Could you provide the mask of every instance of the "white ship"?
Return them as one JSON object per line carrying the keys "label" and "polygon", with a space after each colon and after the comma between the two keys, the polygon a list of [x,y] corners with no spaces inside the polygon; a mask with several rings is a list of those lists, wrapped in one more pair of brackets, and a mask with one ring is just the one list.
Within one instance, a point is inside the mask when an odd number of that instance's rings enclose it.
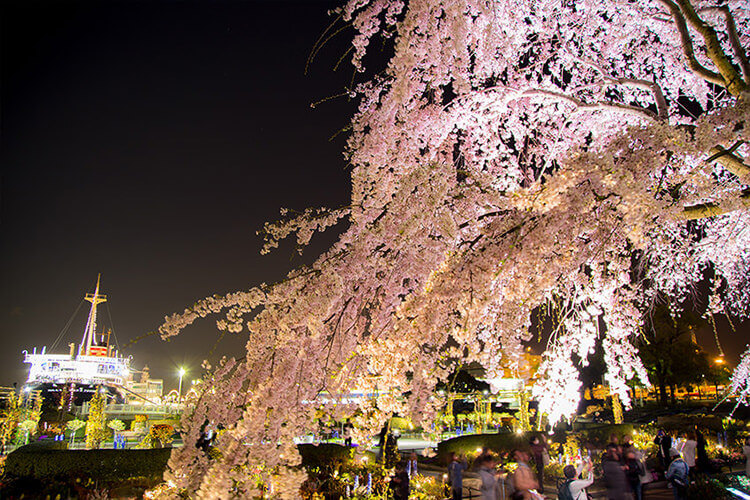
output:
{"label": "white ship", "polygon": [[107,300],[106,295],[100,294],[100,275],[94,293],[85,295],[85,300],[92,303],[81,342],[77,350],[74,343],[69,344],[71,351],[67,354],[47,354],[45,346],[38,352],[36,347],[30,352],[24,351],[24,362],[30,364],[29,376],[26,385],[30,387],[40,388],[46,393],[68,393],[69,403],[79,404],[83,401],[89,399],[97,386],[103,386],[115,399],[121,399],[123,394],[121,390],[132,381],[131,358],[122,356],[109,343],[109,333],[96,333],[97,306]]}

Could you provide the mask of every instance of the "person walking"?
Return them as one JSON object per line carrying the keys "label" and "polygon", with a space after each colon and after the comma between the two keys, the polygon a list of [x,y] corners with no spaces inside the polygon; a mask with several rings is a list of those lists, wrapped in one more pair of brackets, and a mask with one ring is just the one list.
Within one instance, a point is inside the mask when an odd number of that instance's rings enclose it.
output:
{"label": "person walking", "polygon": [[497,500],[498,496],[498,473],[495,469],[495,464],[494,459],[490,456],[485,456],[479,468],[479,475],[481,482],[480,490],[481,492],[481,500]]}
{"label": "person walking", "polygon": [[644,473],[644,468],[642,464],[638,459],[634,447],[629,447],[624,453],[624,460],[626,479],[635,500],[642,500],[642,492],[641,477]]}
{"label": "person walking", "polygon": [[672,440],[670,436],[661,428],[657,433],[654,443],[658,446],[658,457],[663,470],[666,471],[669,463],[670,463],[669,451],[672,446]]}
{"label": "person walking", "polygon": [[695,434],[691,431],[686,434],[686,439],[681,448],[682,457],[689,468],[689,472],[690,476],[694,476],[696,472],[696,462],[697,442],[695,438]]}
{"label": "person walking", "polygon": [[463,474],[467,469],[467,463],[464,457],[459,457],[456,453],[451,452],[448,467],[448,476],[450,481],[452,498],[454,500],[462,500],[463,486]]}
{"label": "person walking", "polygon": [[549,457],[546,444],[544,441],[540,440],[539,436],[534,436],[531,441],[530,446],[530,452],[534,460],[537,472],[538,487],[538,491],[543,494],[544,492],[544,476],[545,458],[545,454]]}
{"label": "person walking", "polygon": [[673,448],[670,451],[670,456],[672,460],[668,468],[665,476],[667,480],[672,486],[674,497],[675,500],[687,500],[687,494],[689,486],[689,468],[686,463],[681,457],[680,452]]}
{"label": "person walking", "polygon": [[614,442],[607,445],[605,454],[602,461],[602,465],[608,500],[627,500],[627,494],[629,490],[629,486],[626,479],[625,468],[622,464],[617,450],[618,446]]}

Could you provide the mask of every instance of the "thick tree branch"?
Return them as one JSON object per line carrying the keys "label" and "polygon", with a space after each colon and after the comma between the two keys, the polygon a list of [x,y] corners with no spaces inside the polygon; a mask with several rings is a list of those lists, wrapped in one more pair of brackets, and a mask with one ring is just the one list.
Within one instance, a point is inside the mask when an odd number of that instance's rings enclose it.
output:
{"label": "thick tree branch", "polygon": [[734,54],[743,73],[745,83],[750,84],[750,63],[744,49],[741,44],[734,19],[727,5],[720,6],[701,9],[700,12],[707,11],[716,11],[720,12],[724,15],[727,29],[727,35],[731,44]]}
{"label": "thick tree branch", "polygon": [[716,161],[721,164],[724,168],[738,177],[744,182],[750,175],[750,166],[746,165],[741,158],[734,154],[733,150],[742,143],[738,142],[737,144],[728,150],[720,146],[715,146],[708,151],[712,155],[705,161],[709,162]]}
{"label": "thick tree branch", "polygon": [[[689,0],[678,0],[680,15],[676,17],[670,4],[676,6],[671,0],[659,0],[670,8],[683,40],[683,50],[688,58],[691,69],[705,78],[700,72],[708,70],[698,63],[694,53],[686,23],[690,24],[700,34],[704,41],[707,54],[718,70],[721,82],[714,82],[722,85],[733,95],[738,96],[747,91],[749,87],[736,70],[722,48],[715,30],[698,16]],[[687,39],[689,46],[684,43]],[[708,72],[716,76],[716,73]]]}
{"label": "thick tree branch", "polygon": [[723,215],[739,209],[750,209],[750,194],[744,194],[739,197],[733,202],[718,204],[703,204],[686,207],[680,215],[680,218],[684,220],[696,220]]}
{"label": "thick tree branch", "polygon": [[698,61],[695,55],[693,44],[687,26],[686,20],[677,4],[670,0],[658,0],[668,8],[677,27],[681,38],[683,52],[688,61],[688,65],[693,72],[708,82],[724,86],[727,85],[721,75],[706,68]]}

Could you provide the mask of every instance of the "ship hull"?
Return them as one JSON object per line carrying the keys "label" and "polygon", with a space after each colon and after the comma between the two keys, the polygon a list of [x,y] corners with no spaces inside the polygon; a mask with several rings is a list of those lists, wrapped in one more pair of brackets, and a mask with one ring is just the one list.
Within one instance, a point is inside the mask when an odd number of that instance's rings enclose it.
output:
{"label": "ship hull", "polygon": [[81,406],[83,403],[91,400],[97,390],[102,390],[106,396],[107,403],[120,404],[125,402],[124,396],[119,388],[114,386],[86,384],[64,383],[46,382],[44,383],[34,383],[26,385],[31,391],[40,390],[44,400],[65,410],[72,410],[72,406]]}

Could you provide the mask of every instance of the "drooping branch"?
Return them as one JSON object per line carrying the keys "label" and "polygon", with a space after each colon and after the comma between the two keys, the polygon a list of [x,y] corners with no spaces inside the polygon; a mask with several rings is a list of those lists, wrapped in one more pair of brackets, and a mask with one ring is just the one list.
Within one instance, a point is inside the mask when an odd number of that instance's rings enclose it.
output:
{"label": "drooping branch", "polygon": [[575,58],[580,62],[596,70],[601,76],[603,80],[609,83],[617,85],[628,86],[645,90],[653,93],[655,102],[657,109],[657,118],[662,119],[667,119],[668,115],[667,103],[662,88],[658,83],[640,79],[612,77],[599,65],[579,57]]}
{"label": "drooping branch", "polygon": [[611,111],[615,111],[644,118],[651,120],[658,120],[659,118],[656,113],[648,109],[630,105],[615,103],[587,103],[575,97],[565,94],[557,92],[545,90],[529,90],[521,94],[527,96],[539,96],[551,98],[558,100],[566,101],[576,106],[577,110],[602,111],[606,110]]}

